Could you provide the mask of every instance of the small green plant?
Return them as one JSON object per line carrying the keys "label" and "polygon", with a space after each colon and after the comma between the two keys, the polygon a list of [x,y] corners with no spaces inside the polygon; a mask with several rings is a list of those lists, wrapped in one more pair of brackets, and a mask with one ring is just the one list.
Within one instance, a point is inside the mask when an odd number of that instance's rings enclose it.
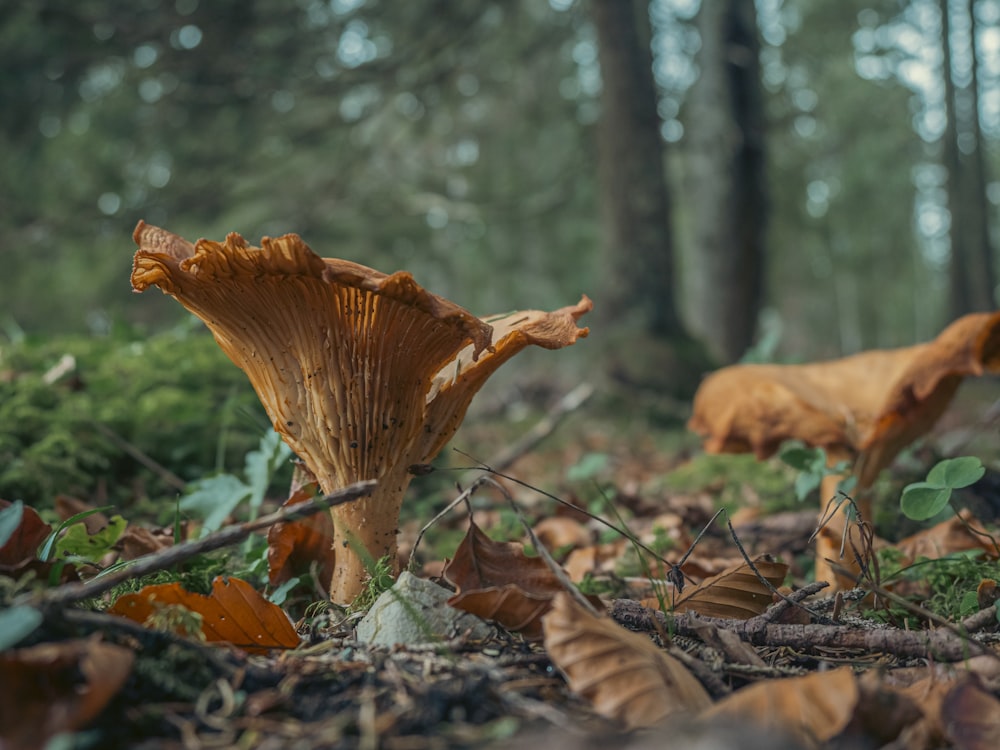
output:
{"label": "small green plant", "polygon": [[218,530],[243,502],[248,503],[248,516],[251,521],[257,517],[267,491],[278,469],[289,460],[292,452],[275,431],[269,430],[261,439],[258,448],[246,454],[243,478],[230,474],[222,474],[192,483],[191,490],[180,502],[180,509],[203,519],[202,536]]}
{"label": "small green plant", "polygon": [[[819,488],[824,478],[828,476],[845,476],[838,484],[837,491],[850,494],[856,484],[856,477],[847,475],[851,469],[850,462],[844,459],[830,466],[825,450],[820,447],[809,448],[799,443],[792,443],[784,446],[779,455],[780,459],[787,465],[799,472],[795,479],[794,490],[798,500],[802,501]],[[824,502],[830,498],[821,498]]]}
{"label": "small green plant", "polygon": [[[923,593],[918,602],[922,607],[935,614],[954,621],[975,613],[978,609],[977,588],[981,581],[995,575],[995,563],[985,558],[979,549],[953,553],[937,559],[920,558],[907,566],[901,552],[892,548],[884,548],[877,553],[884,586],[902,581],[917,584]],[[881,619],[891,617],[915,630],[923,627],[921,620],[899,605],[891,604],[886,611],[869,612],[871,616]]]}
{"label": "small green plant", "polygon": [[350,610],[355,612],[368,610],[380,595],[391,588],[395,582],[392,565],[389,556],[384,556],[370,565],[366,565],[369,575],[364,591],[351,605]]}
{"label": "small green plant", "polygon": [[904,488],[900,501],[900,507],[904,515],[913,520],[922,521],[935,517],[949,505],[953,491],[972,485],[984,476],[985,470],[980,459],[973,457],[959,457],[941,461],[932,468],[923,482],[913,483]]}

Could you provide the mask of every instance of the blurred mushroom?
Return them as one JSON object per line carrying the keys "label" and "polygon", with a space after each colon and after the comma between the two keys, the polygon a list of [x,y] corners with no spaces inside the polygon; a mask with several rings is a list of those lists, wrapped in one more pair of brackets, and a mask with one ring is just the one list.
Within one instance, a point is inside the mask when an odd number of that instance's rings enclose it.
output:
{"label": "blurred mushroom", "polygon": [[[903,448],[930,430],[948,406],[963,378],[1000,370],[1000,312],[971,314],[954,321],[933,341],[905,348],[869,351],[836,360],[802,365],[734,365],[707,376],[696,394],[689,428],[702,436],[706,452],[753,452],[760,459],[771,457],[786,440],[796,440],[825,449],[831,465],[842,459],[852,460],[859,490],[867,489]],[[822,564],[822,552],[817,562],[817,579],[834,580],[828,567]],[[828,482],[824,487],[822,501],[829,501]],[[827,534],[839,544],[839,533]]]}
{"label": "blurred mushroom", "polygon": [[554,350],[574,343],[589,332],[575,323],[593,305],[585,295],[577,304],[553,312],[521,311],[485,321],[420,287],[406,271],[387,275],[350,261],[319,258],[296,234],[265,240],[256,249],[234,232],[222,243],[205,240],[193,244],[165,230],[140,222],[133,235],[138,247],[131,278],[135,292],[156,285],[205,322],[226,354],[247,374],[276,429],[316,477],[325,493],[359,480],[376,479],[379,485],[370,497],[333,509],[335,566],[330,592],[333,602],[350,603],[362,590],[367,574],[364,559],[395,558],[397,523],[403,496],[412,476],[411,467],[428,463],[455,433],[474,394],[499,366],[530,344]]}

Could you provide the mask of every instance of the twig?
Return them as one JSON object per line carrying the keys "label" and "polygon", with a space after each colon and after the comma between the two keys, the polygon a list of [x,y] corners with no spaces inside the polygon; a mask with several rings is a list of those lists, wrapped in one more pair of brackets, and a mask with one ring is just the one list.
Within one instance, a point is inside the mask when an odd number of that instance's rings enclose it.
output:
{"label": "twig", "polygon": [[982,630],[992,625],[996,625],[999,617],[997,603],[993,604],[965,618],[961,621],[960,626],[963,630],[970,633]]}
{"label": "twig", "polygon": [[140,450],[134,445],[102,423],[93,420],[93,425],[102,435],[113,443],[118,448],[130,456],[142,465],[159,476],[165,483],[174,488],[182,491],[187,487],[187,483],[181,478]]}
{"label": "twig", "polygon": [[525,433],[512,444],[493,459],[490,465],[499,471],[507,469],[519,458],[528,452],[553,432],[565,416],[578,408],[592,396],[595,387],[588,383],[582,383],[563,396],[559,400],[529,431]]}
{"label": "twig", "polygon": [[505,488],[498,484],[498,486],[516,515],[530,539],[536,551],[567,593],[582,607],[592,615],[598,616],[599,612],[594,606],[573,583],[565,571],[555,560],[547,549],[538,538],[512,496]]}
{"label": "twig", "polygon": [[657,628],[652,625],[653,619],[659,621],[658,627],[664,627],[679,635],[698,638],[695,620],[705,620],[717,626],[737,633],[742,639],[755,646],[779,647],[784,646],[821,657],[824,649],[849,649],[873,653],[888,653],[900,658],[933,658],[939,661],[959,661],[972,655],[993,652],[967,637],[961,637],[949,630],[909,631],[892,628],[861,629],[838,626],[805,624],[801,625],[772,624],[758,617],[746,621],[709,618],[686,614],[669,617],[658,611],[644,607],[640,603],[630,600],[614,600],[610,612],[613,618],[630,629],[647,632],[656,632]]}
{"label": "twig", "polygon": [[170,567],[201,554],[238,543],[253,533],[279,523],[311,515],[325,509],[352,501],[371,493],[377,483],[373,480],[359,482],[325,496],[284,508],[255,520],[227,527],[201,539],[180,544],[137,558],[124,566],[84,582],[68,583],[52,589],[26,595],[17,603],[37,607],[51,607],[64,605],[103,594],[124,581]]}
{"label": "twig", "polygon": [[[490,465],[503,469],[507,468],[552,433],[565,416],[583,404],[594,393],[594,387],[588,383],[582,383],[566,394],[527,432],[494,459]],[[407,566],[413,566],[415,553],[426,532],[458,505],[471,498],[474,493],[487,482],[488,478],[477,468],[475,472],[476,476],[465,490],[421,528],[411,551]]]}
{"label": "twig", "polygon": [[431,527],[454,509],[458,505],[470,499],[477,490],[489,481],[489,475],[483,474],[476,479],[467,489],[463,491],[451,502],[420,529],[412,548],[407,564],[407,569],[412,569],[417,549],[425,534]]}

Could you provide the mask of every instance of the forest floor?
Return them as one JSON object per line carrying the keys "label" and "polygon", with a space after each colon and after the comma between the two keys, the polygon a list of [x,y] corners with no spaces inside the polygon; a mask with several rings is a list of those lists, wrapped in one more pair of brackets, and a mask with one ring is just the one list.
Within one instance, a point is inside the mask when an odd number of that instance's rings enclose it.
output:
{"label": "forest floor", "polygon": [[[819,498],[795,499],[796,472],[775,458],[762,463],[746,456],[705,456],[668,403],[625,419],[578,408],[560,416],[500,462],[493,460],[529,432],[534,418],[485,410],[465,425],[439,470],[414,482],[400,529],[401,556],[406,559],[422,526],[482,472],[479,461],[496,469],[492,481],[428,530],[411,565],[419,577],[440,581],[444,563],[468,535],[469,515],[492,537],[545,546],[588,591],[601,594],[606,620],[654,645],[664,658],[591,622],[583,602],[559,600],[573,631],[560,637],[553,618],[536,639],[497,624],[486,639],[460,634],[430,643],[374,648],[358,642],[353,629],[360,615],[310,603],[308,595],[286,606],[302,639],[298,648],[255,652],[178,634],[183,628],[152,629],[93,608],[44,606],[44,620],[19,648],[0,655],[5,684],[0,715],[7,747],[268,748],[347,748],[544,747],[548,750],[585,747],[788,748],[833,747],[996,747],[1000,732],[1000,640],[996,603],[996,545],[966,533],[969,524],[995,530],[1000,512],[1000,477],[992,472],[952,501],[964,514],[938,524],[909,522],[898,513],[899,492],[942,457],[995,448],[996,423],[987,419],[984,392],[973,392],[948,412],[931,438],[896,462],[876,487],[877,564],[859,588],[832,594],[809,581]],[[724,586],[734,569],[756,586],[761,571],[745,569],[749,558],[782,589],[750,604]],[[710,599],[708,607],[662,607],[664,589],[679,595],[678,579]],[[667,562],[659,563],[594,516],[615,525]],[[740,617],[716,617],[711,606],[748,607]],[[37,728],[53,722],[67,731],[54,740]],[[930,546],[898,546],[922,530]],[[698,589],[718,574],[723,583]],[[514,506],[537,536],[531,539]]]}

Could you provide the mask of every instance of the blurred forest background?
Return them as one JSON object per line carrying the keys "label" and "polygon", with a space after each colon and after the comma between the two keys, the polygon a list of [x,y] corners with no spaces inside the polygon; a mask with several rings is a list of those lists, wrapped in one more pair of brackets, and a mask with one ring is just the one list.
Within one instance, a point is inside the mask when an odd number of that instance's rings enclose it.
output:
{"label": "blurred forest background", "polygon": [[187,315],[158,295],[130,296],[131,231],[139,217],[194,240],[238,231],[257,245],[261,236],[297,232],[321,255],[344,257],[387,271],[408,268],[422,284],[482,315],[519,307],[558,308],[585,292],[595,299],[593,350],[621,360],[606,363],[626,381],[657,376],[662,360],[644,370],[634,362],[663,344],[700,340],[713,365],[735,360],[750,350],[787,359],[816,358],[932,338],[954,314],[995,306],[1000,159],[1000,0],[412,0],[27,0],[0,6],[0,323],[6,336],[169,328]]}

